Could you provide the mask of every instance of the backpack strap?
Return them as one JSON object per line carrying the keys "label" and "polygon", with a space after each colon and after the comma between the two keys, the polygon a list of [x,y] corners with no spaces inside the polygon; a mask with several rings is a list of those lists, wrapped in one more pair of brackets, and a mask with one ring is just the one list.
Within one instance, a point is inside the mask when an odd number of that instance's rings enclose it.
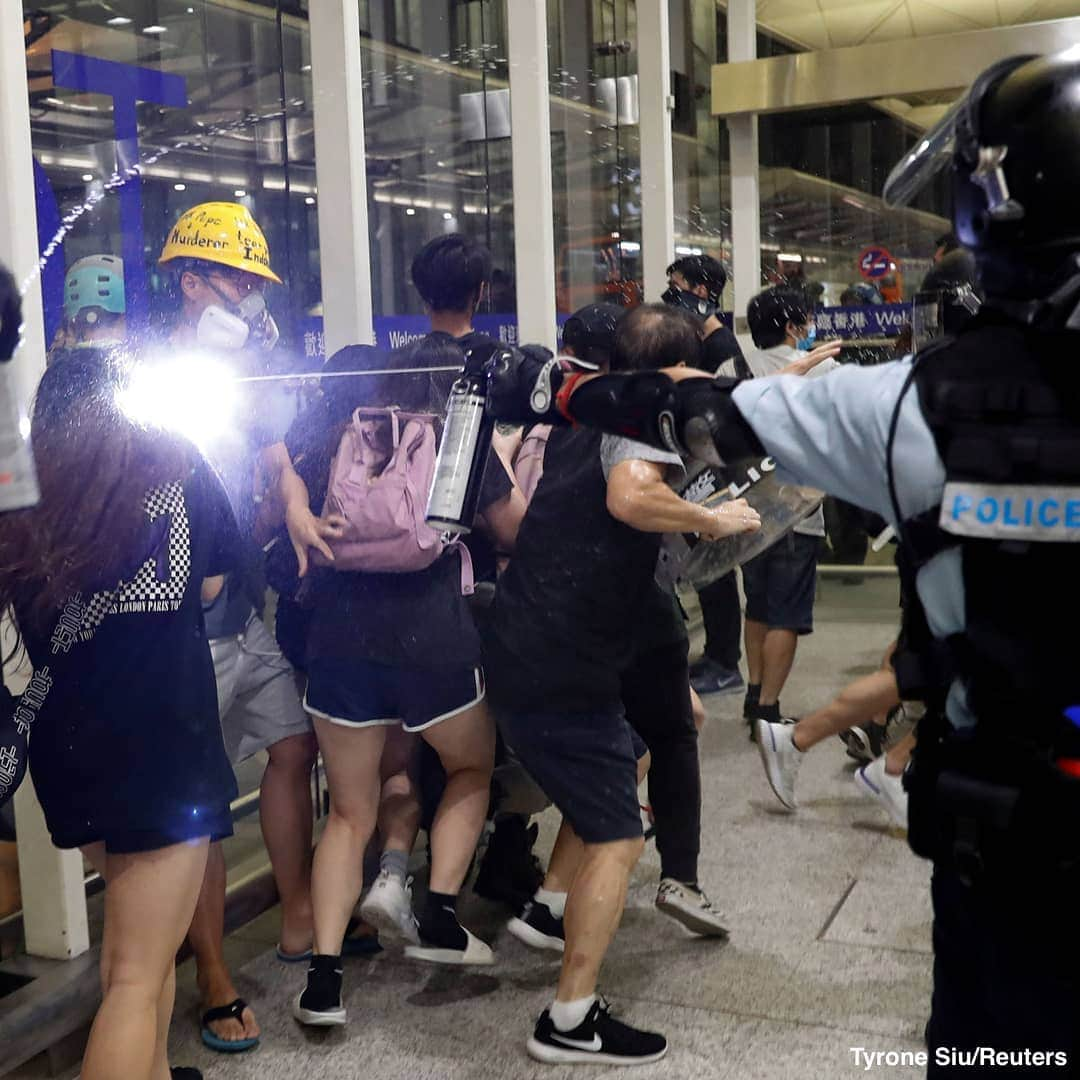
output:
{"label": "backpack strap", "polygon": [[461,596],[472,596],[475,591],[474,567],[469,548],[461,540],[460,536],[455,536],[455,538],[446,544],[445,550],[456,550],[460,552],[461,568]]}

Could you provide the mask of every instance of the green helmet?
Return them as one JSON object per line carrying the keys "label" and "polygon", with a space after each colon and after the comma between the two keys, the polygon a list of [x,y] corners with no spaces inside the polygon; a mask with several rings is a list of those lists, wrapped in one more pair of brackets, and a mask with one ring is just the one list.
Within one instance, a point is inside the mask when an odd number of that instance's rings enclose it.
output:
{"label": "green helmet", "polygon": [[118,257],[107,254],[86,256],[74,263],[67,273],[64,288],[64,311],[67,318],[73,320],[81,311],[95,307],[112,314],[124,314],[126,309],[123,261]]}

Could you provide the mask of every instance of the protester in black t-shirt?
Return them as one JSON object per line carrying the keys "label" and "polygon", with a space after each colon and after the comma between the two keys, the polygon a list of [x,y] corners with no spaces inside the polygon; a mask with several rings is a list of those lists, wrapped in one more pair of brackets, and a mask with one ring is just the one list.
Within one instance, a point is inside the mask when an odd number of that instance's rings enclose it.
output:
{"label": "protester in black t-shirt", "polygon": [[543,1013],[527,1046],[532,1056],[547,1062],[579,1061],[583,1049],[597,1053],[597,1060],[630,1064],[656,1060],[666,1052],[666,1039],[615,1021],[595,993],[600,964],[620,919],[628,878],[643,846],[633,737],[623,711],[621,673],[634,655],[634,628],[653,583],[662,532],[697,532],[712,539],[751,527],[754,514],[740,500],[721,513],[683,502],[664,481],[668,469],[683,470],[679,456],[628,440],[581,429],[556,429],[547,443],[542,477],[521,528],[511,564],[498,583],[490,673],[492,698],[505,739],[559,810],[584,849],[566,900],[564,961],[555,1003]]}
{"label": "protester in black t-shirt", "polygon": [[714,375],[725,362],[733,366],[736,377],[743,378],[749,377],[750,373],[735,334],[718,319],[722,295],[727,279],[726,271],[716,259],[706,255],[683,256],[671,264],[666,270],[669,286],[663,297],[665,303],[685,309],[702,321],[702,339],[699,361],[691,364]]}
{"label": "protester in black t-shirt", "polygon": [[239,537],[224,491],[194,447],[129,420],[118,406],[119,374],[90,351],[51,366],[38,388],[32,430],[42,497],[37,508],[0,516],[0,609],[12,608],[34,672],[13,720],[31,733],[31,772],[53,841],[60,848],[80,848],[106,880],[102,975],[104,998],[92,1028],[81,1072],[86,1079],[167,1077],[166,1045],[175,983],[174,960],[189,925],[203,878],[209,842],[231,834],[230,802],[238,792],[221,738],[214,675],[201,609],[237,556]]}

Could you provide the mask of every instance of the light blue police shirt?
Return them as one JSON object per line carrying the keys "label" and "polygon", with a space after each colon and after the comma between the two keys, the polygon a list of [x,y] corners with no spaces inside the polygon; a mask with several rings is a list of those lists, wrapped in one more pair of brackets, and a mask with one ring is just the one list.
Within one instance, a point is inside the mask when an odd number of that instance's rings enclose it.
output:
{"label": "light blue police shirt", "polygon": [[[889,494],[886,455],[889,429],[900,394],[912,368],[909,359],[871,367],[847,365],[821,378],[809,380],[788,374],[742,382],[733,392],[733,401],[778,466],[778,472],[797,483],[813,486],[878,514],[897,526]],[[911,518],[943,502],[945,471],[913,385],[903,399],[893,451],[893,468],[899,506],[904,519]],[[964,630],[964,588],[958,547],[940,553],[919,570],[916,585],[932,633],[940,639]],[[947,701],[948,718],[957,728],[975,724],[961,683],[952,685]]]}

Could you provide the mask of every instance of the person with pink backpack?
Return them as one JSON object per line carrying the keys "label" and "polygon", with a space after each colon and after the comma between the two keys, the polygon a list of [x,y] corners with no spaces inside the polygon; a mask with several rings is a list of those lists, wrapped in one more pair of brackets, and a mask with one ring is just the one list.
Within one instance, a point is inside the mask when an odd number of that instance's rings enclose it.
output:
{"label": "person with pink backpack", "polygon": [[[376,824],[381,792],[380,763],[384,756],[408,755],[418,736],[436,752],[446,773],[446,787],[430,830],[432,864],[427,898],[417,920],[411,917],[411,897],[403,872],[382,874],[371,890],[381,901],[370,908],[382,936],[405,938],[407,957],[452,965],[491,964],[492,950],[459,924],[456,897],[467,873],[487,809],[494,748],[494,726],[486,706],[480,646],[465,595],[471,588],[470,565],[462,544],[449,544],[423,522],[441,420],[430,412],[431,376],[408,374],[356,378],[348,417],[325,431],[326,447],[332,454],[322,515],[332,558],[319,556],[305,588],[312,615],[306,645],[308,683],[305,704],[313,718],[329,782],[330,815],[315,855],[313,875],[315,946],[306,987],[294,1003],[293,1014],[302,1023],[319,1026],[343,1025],[341,948],[346,926],[361,891],[363,854]],[[480,514],[497,521],[516,489],[508,471],[494,455],[487,472]],[[409,351],[408,367],[461,366],[465,356],[452,340],[440,335],[425,349]],[[308,493],[300,483],[287,502],[286,519],[291,534],[309,518]],[[301,555],[301,577],[307,573],[307,551]]]}

